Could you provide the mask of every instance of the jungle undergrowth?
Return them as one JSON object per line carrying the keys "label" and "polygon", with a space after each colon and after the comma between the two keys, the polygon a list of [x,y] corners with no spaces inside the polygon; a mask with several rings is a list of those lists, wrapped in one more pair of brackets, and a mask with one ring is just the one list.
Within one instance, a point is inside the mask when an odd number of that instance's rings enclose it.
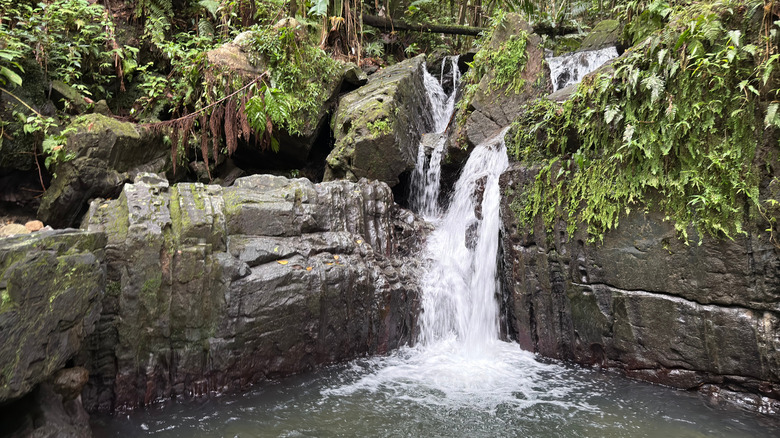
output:
{"label": "jungle undergrowth", "polygon": [[[687,243],[692,229],[700,239],[704,234],[729,238],[745,233],[746,210],[764,214],[768,204],[759,197],[761,166],[754,163],[758,145],[779,128],[777,70],[780,23],[764,12],[764,1],[749,0],[703,4],[667,12],[665,28],[655,31],[613,64],[613,74],[600,74],[581,84],[573,97],[561,104],[541,99],[528,105],[524,114],[516,120],[506,142],[513,158],[538,167],[538,174],[524,198],[511,205],[521,223],[528,224],[541,215],[548,230],[561,218],[566,221],[569,235],[584,224],[591,240],[602,240],[605,232],[616,227],[621,217],[635,210],[660,209]],[[750,18],[763,13],[761,21]]]}

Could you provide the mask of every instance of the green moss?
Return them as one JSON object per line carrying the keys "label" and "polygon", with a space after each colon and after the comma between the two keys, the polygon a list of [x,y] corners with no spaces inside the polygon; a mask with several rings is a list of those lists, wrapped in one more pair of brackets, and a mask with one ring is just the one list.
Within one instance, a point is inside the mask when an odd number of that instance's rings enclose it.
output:
{"label": "green moss", "polygon": [[141,290],[141,294],[145,297],[152,299],[157,296],[157,294],[160,290],[162,283],[162,272],[155,272],[148,278],[146,280],[142,286]]}
{"label": "green moss", "polygon": [[392,127],[387,119],[384,118],[368,122],[367,127],[370,133],[373,137],[377,137],[388,134],[392,133]]}
{"label": "green moss", "polygon": [[765,71],[771,53],[764,53],[758,32],[749,30],[750,14],[762,3],[753,0],[744,2],[744,8],[702,6],[698,15],[687,10],[686,15],[671,16],[670,24],[614,63],[614,75],[603,74],[579,86],[577,93],[564,104],[539,101],[526,107],[526,112],[517,120],[508,145],[511,154],[518,160],[538,164],[540,171],[525,200],[515,206],[521,223],[529,224],[540,214],[549,228],[562,216],[567,222],[571,234],[579,223],[585,223],[592,238],[600,239],[604,232],[617,226],[621,216],[637,209],[656,208],[666,212],[683,239],[687,240],[689,227],[716,236],[730,237],[742,233],[746,204],[761,209],[758,186],[760,171],[754,162],[756,148],[762,140],[763,120],[760,103],[768,95],[759,91],[763,85],[756,72]]}
{"label": "green moss", "polygon": [[189,225],[189,216],[182,212],[180,205],[180,192],[178,186],[175,185],[170,188],[170,195],[169,212],[171,220],[173,234],[175,239],[181,236],[182,229]]}
{"label": "green moss", "polygon": [[490,42],[484,45],[476,54],[469,70],[463,77],[464,91],[463,96],[458,102],[458,113],[457,124],[462,126],[471,110],[471,102],[477,92],[481,87],[480,83],[487,74],[487,86],[482,91],[488,93],[502,92],[507,94],[512,93],[520,93],[526,84],[520,73],[525,70],[527,62],[527,51],[528,33],[521,30],[501,42],[493,40],[504,36],[502,32],[497,32],[504,24],[505,17],[499,17],[487,38]]}
{"label": "green moss", "polygon": [[134,124],[120,121],[100,114],[93,113],[91,114],[83,115],[76,118],[68,128],[74,132],[90,132],[99,133],[109,131],[116,133],[119,136],[125,136],[140,139],[140,134],[136,129]]}
{"label": "green moss", "polygon": [[13,302],[7,289],[3,289],[0,293],[0,314],[1,314],[9,310],[13,307]]}

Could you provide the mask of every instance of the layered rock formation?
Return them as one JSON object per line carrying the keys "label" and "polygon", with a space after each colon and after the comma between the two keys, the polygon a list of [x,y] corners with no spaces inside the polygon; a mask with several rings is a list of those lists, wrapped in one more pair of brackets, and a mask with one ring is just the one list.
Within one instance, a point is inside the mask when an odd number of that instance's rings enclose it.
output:
{"label": "layered rock formation", "polygon": [[430,106],[423,83],[424,55],[419,56],[384,69],[370,78],[368,84],[343,96],[333,117],[332,128],[335,139],[335,146],[327,158],[325,180],[344,179],[354,181],[365,178],[381,181],[392,187],[399,183],[399,176],[413,169],[416,161],[417,150],[421,135],[431,130],[433,124],[430,114]]}
{"label": "layered rock formation", "polygon": [[662,214],[635,212],[620,221],[620,227],[605,234],[603,244],[589,243],[586,235],[579,230],[570,240],[564,223],[559,223],[554,232],[546,234],[540,220],[532,227],[519,225],[511,206],[522,193],[516,189],[534,180],[535,170],[516,165],[501,178],[504,187],[512,187],[502,201],[502,217],[505,228],[502,240],[504,271],[502,281],[505,296],[504,309],[508,334],[525,348],[545,356],[623,370],[629,376],[674,387],[715,391],[726,397],[736,398],[760,410],[772,411],[780,408],[780,342],[776,336],[780,327],[780,253],[764,233],[753,233],[730,240],[706,237],[697,245],[698,236],[692,235],[693,244],[687,245],[679,239],[673,225],[665,221]]}
{"label": "layered rock formation", "polygon": [[84,394],[88,409],[130,408],[178,395],[197,394],[241,388],[265,378],[300,372],[321,364],[387,351],[412,339],[418,302],[416,263],[399,259],[416,251],[424,228],[409,212],[395,208],[390,190],[384,183],[366,181],[313,184],[307,180],[258,175],[241,179],[231,188],[184,183],[170,188],[167,182],[148,174],[127,185],[118,200],[93,203],[83,225],[89,230],[107,232],[108,285],[98,329],[80,360],[93,376]]}
{"label": "layered rock formation", "polygon": [[0,333],[3,337],[0,350],[0,402],[16,399],[26,394],[61,368],[78,352],[85,337],[91,333],[100,314],[100,296],[104,286],[104,273],[101,263],[105,237],[100,233],[71,231],[43,231],[30,235],[22,235],[0,239]]}
{"label": "layered rock formation", "polygon": [[[102,262],[105,237],[102,233],[65,231],[41,231],[34,234],[0,238],[0,353],[0,436],[73,437],[90,436],[87,416],[77,396],[80,392],[79,379],[68,373],[59,372],[80,350],[86,337],[93,332],[101,311],[100,300],[105,284],[105,273]],[[85,381],[86,377],[82,372],[80,379]]]}

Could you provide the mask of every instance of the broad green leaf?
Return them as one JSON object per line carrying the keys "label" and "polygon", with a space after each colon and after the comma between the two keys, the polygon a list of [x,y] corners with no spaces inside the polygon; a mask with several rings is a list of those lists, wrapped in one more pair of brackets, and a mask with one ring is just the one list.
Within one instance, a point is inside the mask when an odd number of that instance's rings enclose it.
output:
{"label": "broad green leaf", "polygon": [[9,81],[17,86],[22,86],[22,78],[17,74],[11,70],[6,67],[0,67],[0,74],[9,80]]}

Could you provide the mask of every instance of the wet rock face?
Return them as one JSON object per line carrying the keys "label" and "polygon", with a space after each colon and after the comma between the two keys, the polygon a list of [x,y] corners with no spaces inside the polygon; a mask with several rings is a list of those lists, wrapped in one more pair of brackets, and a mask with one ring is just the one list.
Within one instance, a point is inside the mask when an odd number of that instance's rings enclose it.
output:
{"label": "wet rock face", "polygon": [[513,36],[525,31],[528,35],[526,50],[526,63],[519,75],[527,83],[521,92],[516,93],[505,86],[497,89],[491,83],[494,77],[491,71],[485,74],[477,85],[477,90],[470,103],[465,124],[453,133],[448,152],[455,159],[462,159],[461,154],[457,149],[471,148],[492,137],[505,127],[510,125],[520,112],[523,104],[535,98],[546,95],[552,90],[549,75],[549,70],[544,63],[544,55],[540,37],[532,32],[531,28],[518,14],[508,14],[502,25],[495,30],[486,50],[499,50],[503,44]]}
{"label": "wet rock face", "polygon": [[127,185],[118,200],[93,203],[83,225],[90,230],[105,230],[109,237],[107,248],[108,282],[100,324],[78,361],[90,371],[90,381],[83,394],[87,410],[106,410],[137,407],[163,398],[237,389],[266,378],[290,374],[365,354],[381,353],[408,342],[414,334],[419,292],[414,282],[419,267],[399,257],[418,251],[425,228],[411,213],[396,208],[388,185],[368,181],[313,184],[307,180],[260,175],[239,179],[232,188],[183,183],[169,188],[168,183],[148,174]]}
{"label": "wet rock face", "polygon": [[49,188],[43,196],[38,212],[38,217],[44,222],[58,228],[75,226],[85,211],[90,200],[99,197],[116,197],[124,183],[129,181],[140,171],[159,172],[165,170],[169,160],[170,148],[164,144],[160,135],[132,123],[122,122],[97,114],[91,114],[82,117],[71,125],[74,132],[68,137],[66,149],[75,156],[74,160],[56,164],[55,175]]}
{"label": "wet rock face", "polygon": [[0,340],[0,403],[19,398],[33,390],[36,385],[46,380],[65,365],[80,349],[85,338],[93,331],[100,314],[100,296],[105,285],[105,276],[101,261],[105,238],[101,233],[66,231],[41,231],[31,235],[0,238]]}
{"label": "wet rock face", "polygon": [[426,96],[423,82],[424,54],[389,67],[370,77],[368,84],[341,97],[332,122],[332,128],[335,138],[335,145],[327,160],[325,181],[343,179],[354,181],[364,178],[382,181],[392,187],[399,183],[399,175],[414,168],[421,134],[430,131],[433,123],[430,114],[430,104]]}
{"label": "wet rock face", "polygon": [[66,399],[57,393],[51,382],[47,381],[38,385],[34,391],[18,400],[3,405],[0,411],[0,438],[92,438],[92,433],[89,422],[89,416],[83,407],[79,399]]}
{"label": "wet rock face", "polygon": [[516,165],[501,178],[506,195],[502,202],[504,271],[502,281],[505,296],[504,309],[509,333],[525,348],[550,357],[623,370],[627,375],[653,382],[688,389],[703,387],[739,391],[759,409],[780,406],[780,344],[776,335],[780,329],[780,253],[764,236],[753,234],[729,240],[715,240],[705,236],[702,244],[686,245],[677,238],[674,228],[657,213],[634,213],[622,219],[618,228],[607,233],[602,244],[590,244],[581,232],[568,240],[564,224],[559,224],[553,233],[545,233],[539,221],[532,228],[518,225],[510,206],[524,184],[534,181],[535,171]]}

